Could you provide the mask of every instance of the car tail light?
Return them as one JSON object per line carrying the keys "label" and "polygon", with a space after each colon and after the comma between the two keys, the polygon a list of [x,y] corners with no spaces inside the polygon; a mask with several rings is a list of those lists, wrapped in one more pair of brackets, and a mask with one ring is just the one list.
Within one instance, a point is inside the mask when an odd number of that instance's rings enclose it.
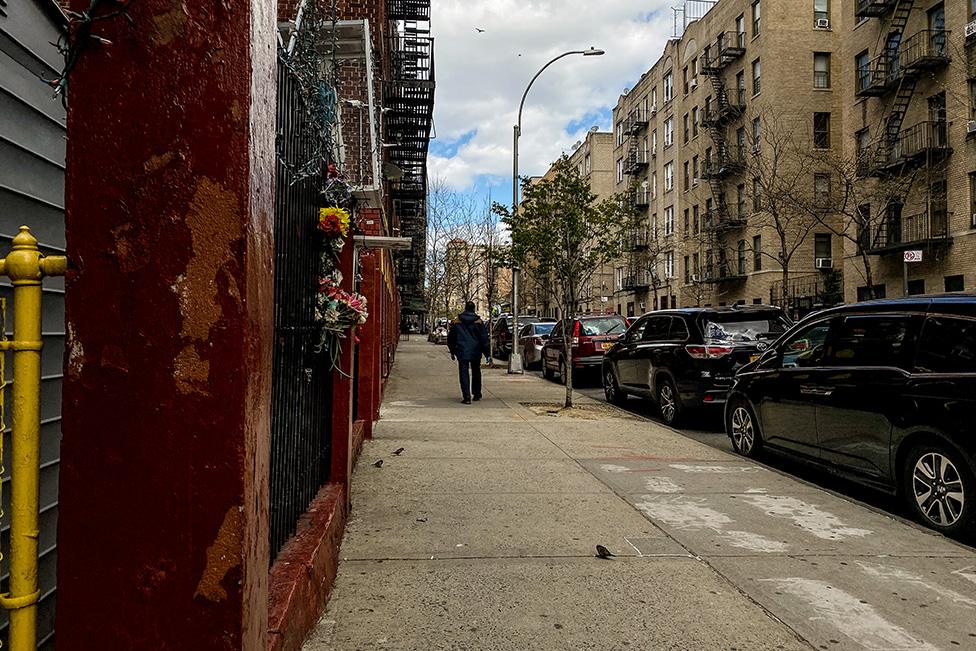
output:
{"label": "car tail light", "polygon": [[729,355],[733,352],[733,348],[729,346],[705,345],[689,345],[684,348],[690,356],[696,359],[718,359]]}

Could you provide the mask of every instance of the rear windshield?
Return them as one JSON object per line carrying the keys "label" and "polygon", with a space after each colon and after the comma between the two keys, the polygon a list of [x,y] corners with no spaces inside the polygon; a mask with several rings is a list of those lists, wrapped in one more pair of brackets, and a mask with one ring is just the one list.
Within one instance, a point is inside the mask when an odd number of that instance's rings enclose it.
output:
{"label": "rear windshield", "polygon": [[772,314],[765,318],[759,315],[713,315],[706,318],[703,323],[703,331],[705,339],[711,341],[740,342],[770,341],[777,338],[786,331],[788,324],[785,319],[778,315]]}
{"label": "rear windshield", "polygon": [[535,324],[535,334],[550,334],[554,327],[556,323],[539,323]]}
{"label": "rear windshield", "polygon": [[580,321],[581,333],[585,336],[592,336],[623,333],[627,327],[626,321],[621,318],[610,318],[589,319]]}

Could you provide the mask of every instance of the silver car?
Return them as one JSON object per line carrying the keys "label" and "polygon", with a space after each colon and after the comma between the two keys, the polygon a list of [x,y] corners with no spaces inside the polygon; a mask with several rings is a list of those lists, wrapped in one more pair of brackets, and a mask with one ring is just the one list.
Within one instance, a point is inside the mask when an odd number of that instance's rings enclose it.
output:
{"label": "silver car", "polygon": [[521,330],[519,336],[519,346],[522,353],[524,366],[528,368],[540,366],[542,361],[542,349],[552,330],[556,324],[552,321],[526,324]]}

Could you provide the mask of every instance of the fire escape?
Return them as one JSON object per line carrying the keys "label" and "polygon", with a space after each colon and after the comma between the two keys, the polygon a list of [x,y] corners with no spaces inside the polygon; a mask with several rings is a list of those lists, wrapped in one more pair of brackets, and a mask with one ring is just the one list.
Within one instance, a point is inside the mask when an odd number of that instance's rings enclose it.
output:
{"label": "fire escape", "polygon": [[430,0],[388,0],[387,17],[396,25],[390,38],[391,76],[384,84],[384,138],[387,144],[387,161],[396,168],[396,178],[391,181],[390,196],[399,225],[399,235],[413,238],[413,249],[396,256],[396,275],[404,311],[423,311],[423,273],[426,245],[427,156],[432,125],[435,83],[433,52],[433,39],[430,35]]}
{"label": "fire escape", "polygon": [[[641,184],[638,177],[643,176],[648,168],[652,154],[647,149],[641,136],[645,132],[648,125],[649,117],[641,106],[637,106],[630,111],[624,122],[623,133],[628,139],[627,153],[624,160],[623,173],[634,178],[630,201],[635,210],[647,209],[650,201],[646,180]],[[648,255],[650,244],[648,232],[643,228],[636,228],[625,235],[621,248],[627,258],[627,267],[621,288],[630,291],[642,291],[647,289],[651,283]]]}
{"label": "fire escape", "polygon": [[945,29],[923,29],[904,39],[904,31],[913,8],[914,0],[858,0],[855,16],[883,18],[893,10],[887,32],[888,38],[883,52],[856,71],[856,95],[862,97],[891,98],[882,136],[867,152],[863,152],[859,167],[863,176],[892,177],[921,168],[926,170],[929,201],[925,210],[916,214],[902,215],[902,197],[891,197],[885,209],[885,218],[864,244],[869,252],[880,255],[919,246],[942,247],[951,243],[948,234],[948,216],[944,196],[933,196],[932,187],[945,187],[945,168],[940,165],[952,152],[948,138],[948,126],[944,110],[931,112],[930,119],[905,128],[903,124],[921,76],[933,73],[949,64],[948,33]]}
{"label": "fire escape", "polygon": [[709,235],[710,248],[718,253],[717,269],[713,269],[711,263],[706,265],[703,281],[708,282],[723,282],[744,277],[737,259],[733,262],[728,259],[723,235],[746,226],[745,216],[740,209],[733,214],[726,199],[726,181],[732,176],[741,172],[745,166],[743,143],[730,144],[726,136],[726,127],[743,113],[745,108],[745,89],[740,87],[732,89],[727,87],[723,75],[725,68],[745,54],[745,32],[724,32],[719,34],[716,44],[706,50],[701,70],[709,77],[714,93],[714,98],[706,102],[702,116],[702,124],[708,131],[714,146],[711,155],[706,155],[701,171],[701,177],[708,181],[712,195],[703,218],[703,228]]}

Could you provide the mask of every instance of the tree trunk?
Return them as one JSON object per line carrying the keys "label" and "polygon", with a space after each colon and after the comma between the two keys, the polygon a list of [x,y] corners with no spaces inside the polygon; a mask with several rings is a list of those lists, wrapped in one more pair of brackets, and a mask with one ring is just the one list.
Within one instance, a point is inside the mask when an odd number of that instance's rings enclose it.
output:
{"label": "tree trunk", "polygon": [[[564,408],[573,408],[573,362],[572,355],[574,331],[573,330],[574,322],[572,316],[565,317],[568,322],[569,330],[564,329],[563,346],[564,344],[564,366],[565,376],[563,379],[565,383],[565,393]],[[572,301],[569,302],[570,309],[566,309],[567,305],[564,305],[563,310],[564,315],[572,315],[573,313],[571,309]]]}
{"label": "tree trunk", "polygon": [[869,254],[862,250],[861,253],[862,261],[865,271],[865,276],[868,292],[868,297],[872,299],[877,298],[875,294],[875,286],[873,280],[873,271]]}

